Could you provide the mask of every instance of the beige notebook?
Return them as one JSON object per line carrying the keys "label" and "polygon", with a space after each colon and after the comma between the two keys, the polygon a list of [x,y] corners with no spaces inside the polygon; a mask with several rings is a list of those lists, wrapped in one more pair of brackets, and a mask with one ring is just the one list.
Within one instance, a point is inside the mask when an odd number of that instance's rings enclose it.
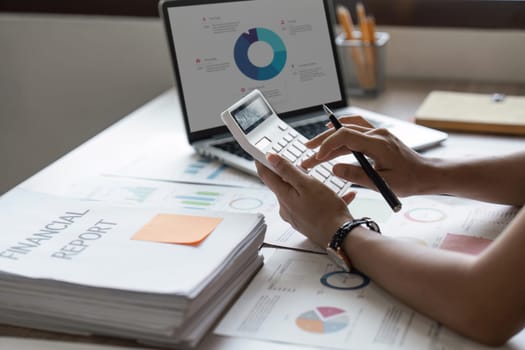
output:
{"label": "beige notebook", "polygon": [[433,91],[426,98],[416,113],[416,123],[430,127],[440,129],[473,132],[506,134],[525,135],[525,96],[511,96],[452,92],[440,91]]}

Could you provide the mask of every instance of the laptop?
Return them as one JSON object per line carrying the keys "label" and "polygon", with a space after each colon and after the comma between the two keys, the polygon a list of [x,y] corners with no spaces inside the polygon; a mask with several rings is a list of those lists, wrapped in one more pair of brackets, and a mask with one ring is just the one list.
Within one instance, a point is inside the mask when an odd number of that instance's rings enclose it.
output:
{"label": "laptop", "polygon": [[447,134],[442,132],[350,106],[345,91],[339,59],[337,55],[331,19],[333,15],[332,0],[164,0],[159,4],[167,35],[186,132],[189,142],[199,154],[213,158],[252,174],[256,174],[254,162],[233,139],[221,120],[220,113],[253,89],[261,90],[280,117],[309,139],[326,129],[327,118],[322,108],[323,103],[329,106],[337,116],[353,114],[361,115],[376,127],[387,128],[412,149],[421,150],[438,144],[447,138]]}

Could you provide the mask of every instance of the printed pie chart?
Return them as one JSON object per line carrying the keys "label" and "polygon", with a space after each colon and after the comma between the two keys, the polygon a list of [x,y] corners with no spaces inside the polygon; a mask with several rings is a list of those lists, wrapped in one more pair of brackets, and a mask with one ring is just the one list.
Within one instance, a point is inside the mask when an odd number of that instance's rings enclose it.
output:
{"label": "printed pie chart", "polygon": [[408,211],[404,214],[405,218],[411,221],[421,223],[432,223],[444,220],[446,218],[446,214],[442,211],[438,209],[434,208],[415,208]]}
{"label": "printed pie chart", "polygon": [[321,306],[303,313],[297,317],[296,324],[299,328],[307,332],[312,333],[324,334],[336,332],[341,330],[349,324],[349,318],[345,310],[336,307],[326,306]]}
{"label": "printed pie chart", "polygon": [[239,198],[232,200],[229,204],[230,207],[234,209],[241,210],[253,210],[258,208],[262,206],[263,202],[259,199],[255,198],[251,198],[245,197],[247,198]]}
{"label": "printed pie chart", "polygon": [[[243,74],[251,79],[260,81],[272,79],[280,73],[285,66],[287,55],[286,49],[283,40],[274,32],[265,28],[251,28],[246,32],[241,34],[237,40],[234,47],[234,57],[236,65]],[[273,51],[273,60],[267,65],[262,67],[253,64],[248,56],[248,52],[251,45],[260,41],[269,45]]]}

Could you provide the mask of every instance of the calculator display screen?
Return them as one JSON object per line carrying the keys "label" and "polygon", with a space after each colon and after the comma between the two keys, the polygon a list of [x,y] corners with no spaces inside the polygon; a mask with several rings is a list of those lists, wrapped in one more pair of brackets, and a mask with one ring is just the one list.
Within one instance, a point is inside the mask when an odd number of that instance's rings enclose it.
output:
{"label": "calculator display screen", "polygon": [[237,123],[246,135],[257,126],[262,123],[265,119],[271,116],[272,112],[263,99],[256,97],[240,106],[231,112],[231,114]]}

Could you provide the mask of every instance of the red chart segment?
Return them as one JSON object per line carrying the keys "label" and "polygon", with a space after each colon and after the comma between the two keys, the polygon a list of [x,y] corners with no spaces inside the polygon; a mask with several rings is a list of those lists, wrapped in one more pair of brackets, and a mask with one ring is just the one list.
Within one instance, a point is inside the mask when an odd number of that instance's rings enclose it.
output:
{"label": "red chart segment", "polygon": [[341,309],[333,307],[318,307],[317,309],[319,313],[320,313],[322,317],[327,318],[332,316],[337,315],[344,313],[345,313],[345,311]]}
{"label": "red chart segment", "polygon": [[491,240],[481,237],[469,236],[465,235],[455,234],[448,233],[443,241],[440,246],[441,249],[459,252],[474,255],[478,255],[489,246],[492,242]]}
{"label": "red chart segment", "polygon": [[345,328],[349,322],[349,318],[345,310],[339,308],[323,306],[324,307],[317,307],[313,310],[306,311],[297,317],[296,324],[299,328],[307,332],[313,333],[324,334],[336,332]]}

